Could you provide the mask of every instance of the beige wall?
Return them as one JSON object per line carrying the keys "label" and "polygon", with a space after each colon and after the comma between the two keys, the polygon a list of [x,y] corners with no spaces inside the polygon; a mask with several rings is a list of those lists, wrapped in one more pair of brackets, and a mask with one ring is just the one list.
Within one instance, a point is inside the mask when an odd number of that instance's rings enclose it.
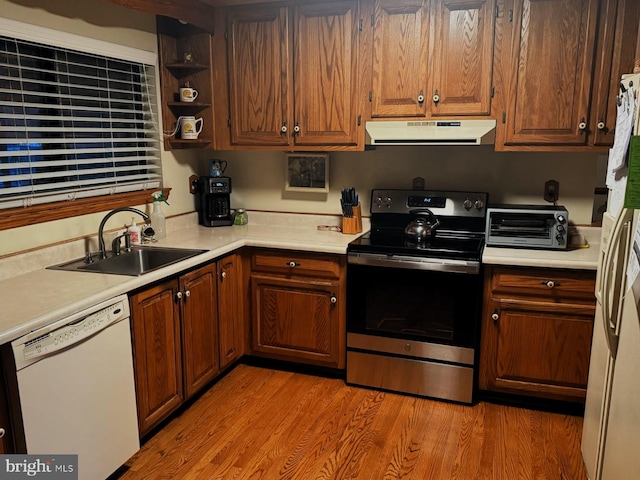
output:
{"label": "beige wall", "polygon": [[[492,147],[425,146],[421,147],[378,147],[375,151],[357,152],[335,152],[330,154],[330,192],[326,194],[299,194],[285,191],[285,154],[278,152],[216,152],[212,157],[228,160],[229,164],[227,172],[233,180],[232,206],[241,208],[298,212],[340,213],[339,199],[340,187],[353,185],[360,193],[364,213],[369,211],[369,196],[371,188],[411,188],[411,180],[417,176],[424,177],[428,189],[476,190],[489,192],[491,203],[545,203],[542,197],[546,180],[554,179],[560,182],[560,203],[567,207],[572,221],[579,224],[591,223],[594,186],[603,184],[596,177],[598,155],[592,154],[494,152]],[[202,162],[200,173],[205,175],[208,162]]]}
{"label": "beige wall", "polygon": [[[172,188],[170,206],[163,209],[170,216],[192,211],[194,207],[193,197],[188,191],[188,178],[192,173],[207,174],[209,159],[218,158],[229,160],[228,174],[233,178],[232,203],[234,207],[287,212],[339,213],[339,194],[341,186],[355,186],[361,194],[364,213],[369,211],[369,190],[378,187],[410,188],[412,177],[423,176],[429,189],[469,189],[489,192],[492,202],[541,203],[544,182],[550,178],[560,181],[560,203],[566,205],[574,223],[590,223],[594,185],[603,183],[596,180],[597,155],[590,154],[496,153],[489,147],[379,147],[376,151],[331,153],[329,194],[296,194],[284,191],[284,154],[280,152],[236,152],[182,151],[162,153],[164,185]],[[100,0],[68,1],[33,0],[0,0],[0,12],[3,17],[156,52],[155,18]],[[103,214],[93,214],[0,232],[0,256],[94,234]],[[115,228],[130,220],[130,214],[112,218],[107,228]]]}
{"label": "beige wall", "polygon": [[[0,16],[19,21],[157,53],[157,41],[155,31],[155,17],[137,12],[102,0],[64,1],[38,0],[0,0]],[[48,222],[26,227],[0,231],[0,256],[80,237],[95,234],[103,214],[93,214],[60,221]],[[164,185],[173,188],[170,200],[171,205],[164,208],[166,215],[175,215],[193,210],[193,198],[188,192],[187,178],[194,172],[194,161],[188,153],[179,152],[175,154],[162,151]],[[106,228],[116,228],[132,219],[128,213],[113,218]]]}

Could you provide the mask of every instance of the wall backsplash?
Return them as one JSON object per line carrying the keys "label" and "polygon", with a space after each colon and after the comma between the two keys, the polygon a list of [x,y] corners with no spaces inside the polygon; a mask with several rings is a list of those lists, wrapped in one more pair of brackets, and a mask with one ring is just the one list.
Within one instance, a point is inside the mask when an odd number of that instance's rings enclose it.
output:
{"label": "wall backsplash", "polygon": [[[544,204],[543,195],[545,181],[551,179],[559,181],[559,203],[566,206],[574,223],[588,225],[591,221],[595,186],[603,184],[597,177],[598,155],[586,153],[558,153],[494,152],[492,147],[435,147],[379,147],[375,150],[363,152],[331,152],[330,157],[330,192],[326,194],[285,192],[285,158],[282,152],[212,152],[206,158],[219,158],[229,161],[227,173],[233,180],[232,207],[248,209],[336,214],[340,212],[339,197],[341,186],[354,186],[360,193],[364,213],[369,211],[371,188],[411,188],[412,179],[417,176],[424,177],[427,189],[475,190],[488,192],[492,203],[525,203]],[[207,174],[208,162],[202,161],[200,174]]]}

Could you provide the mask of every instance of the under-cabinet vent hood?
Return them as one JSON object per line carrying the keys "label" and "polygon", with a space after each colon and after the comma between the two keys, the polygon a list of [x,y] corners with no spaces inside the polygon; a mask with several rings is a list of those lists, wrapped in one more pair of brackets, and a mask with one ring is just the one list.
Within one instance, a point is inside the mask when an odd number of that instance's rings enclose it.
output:
{"label": "under-cabinet vent hood", "polygon": [[366,144],[371,145],[477,145],[494,144],[496,120],[426,120],[424,121],[372,121],[366,122]]}

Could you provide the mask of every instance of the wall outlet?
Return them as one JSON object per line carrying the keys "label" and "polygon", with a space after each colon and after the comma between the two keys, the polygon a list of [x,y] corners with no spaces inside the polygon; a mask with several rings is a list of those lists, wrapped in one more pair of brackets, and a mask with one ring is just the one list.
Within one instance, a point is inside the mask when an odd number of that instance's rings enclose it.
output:
{"label": "wall outlet", "polygon": [[559,197],[559,182],[555,180],[549,180],[545,182],[544,200],[550,202],[554,202],[558,201]]}

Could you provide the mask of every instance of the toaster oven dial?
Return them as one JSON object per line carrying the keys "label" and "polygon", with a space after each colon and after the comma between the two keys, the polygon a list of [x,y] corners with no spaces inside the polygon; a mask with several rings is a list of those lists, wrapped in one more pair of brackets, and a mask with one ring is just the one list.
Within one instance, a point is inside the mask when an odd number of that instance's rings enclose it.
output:
{"label": "toaster oven dial", "polygon": [[557,221],[561,224],[565,223],[566,222],[566,218],[562,215],[558,215],[557,217]]}
{"label": "toaster oven dial", "polygon": [[556,230],[560,233],[562,233],[566,230],[565,229],[564,225],[560,225],[560,224],[556,226]]}

